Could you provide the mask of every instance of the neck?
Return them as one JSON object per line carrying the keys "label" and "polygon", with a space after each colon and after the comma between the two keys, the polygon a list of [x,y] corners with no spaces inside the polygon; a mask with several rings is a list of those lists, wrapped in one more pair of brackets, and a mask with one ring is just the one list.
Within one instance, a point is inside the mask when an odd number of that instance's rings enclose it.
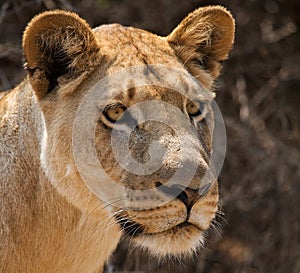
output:
{"label": "neck", "polygon": [[39,156],[40,148],[38,136],[42,127],[41,124],[41,116],[38,110],[33,93],[28,86],[25,80],[15,89],[6,94],[0,101],[0,122],[1,144],[0,149],[1,157],[5,162],[0,163],[5,165],[1,169],[1,181],[6,181],[8,182],[17,179],[23,181],[35,174],[39,168]]}
{"label": "neck", "polygon": [[100,272],[106,260],[117,244],[120,238],[120,232],[104,211],[101,219],[90,216],[76,208],[57,192],[45,175],[41,167],[40,161],[41,141],[44,125],[41,113],[30,85],[26,81],[0,99],[0,172],[0,240],[5,247],[0,249],[0,256],[5,258],[0,264],[0,272],[22,272],[26,273],[49,272]]}

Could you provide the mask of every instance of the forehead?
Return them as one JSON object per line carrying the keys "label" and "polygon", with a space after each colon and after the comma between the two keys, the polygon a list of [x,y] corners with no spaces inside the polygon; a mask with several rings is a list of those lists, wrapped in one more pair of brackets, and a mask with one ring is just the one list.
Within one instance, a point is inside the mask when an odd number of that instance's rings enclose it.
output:
{"label": "forehead", "polygon": [[182,67],[181,63],[178,60],[174,52],[165,39],[149,32],[131,27],[126,27],[116,24],[104,25],[93,30],[100,48],[101,54],[105,56],[109,62],[113,62],[113,67],[123,67],[144,64],[158,64],[158,63],[171,66]]}
{"label": "forehead", "polygon": [[156,100],[163,101],[176,106],[181,109],[186,99],[183,95],[174,90],[167,88],[159,86],[142,86],[140,87],[131,87],[126,90],[115,97],[113,100],[120,102],[127,107],[129,107],[137,103],[147,101]]}
{"label": "forehead", "polygon": [[[112,88],[108,88],[108,92],[110,99],[116,100],[128,106],[146,100],[162,100],[177,106],[181,108],[184,102],[188,99],[193,99],[197,97],[204,100],[209,101],[213,98],[213,93],[208,91],[188,73],[183,64],[179,61],[174,52],[164,38],[157,36],[146,31],[114,24],[112,25],[105,25],[95,29],[94,30],[103,60],[101,66],[94,76],[93,81],[105,77]],[[105,67],[105,73],[103,74],[103,63]],[[97,89],[104,91],[101,87]]]}

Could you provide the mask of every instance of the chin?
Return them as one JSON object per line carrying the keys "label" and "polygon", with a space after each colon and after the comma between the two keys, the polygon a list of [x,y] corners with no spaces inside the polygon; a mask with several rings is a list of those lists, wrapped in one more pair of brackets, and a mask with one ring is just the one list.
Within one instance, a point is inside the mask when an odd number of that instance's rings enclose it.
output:
{"label": "chin", "polygon": [[132,238],[135,244],[144,248],[148,250],[155,256],[161,257],[163,256],[168,257],[188,256],[192,256],[196,251],[199,247],[203,246],[204,240],[204,231],[193,225],[188,223],[183,223],[168,230],[156,233],[142,233]]}

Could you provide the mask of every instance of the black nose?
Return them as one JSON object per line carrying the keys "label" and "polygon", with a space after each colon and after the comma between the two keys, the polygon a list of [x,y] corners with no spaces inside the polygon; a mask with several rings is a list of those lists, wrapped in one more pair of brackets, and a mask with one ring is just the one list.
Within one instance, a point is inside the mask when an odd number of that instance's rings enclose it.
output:
{"label": "black nose", "polygon": [[199,189],[194,189],[180,185],[173,185],[170,187],[166,186],[159,182],[157,182],[156,185],[160,191],[164,192],[165,194],[175,198],[178,199],[184,203],[187,208],[188,212],[189,212],[194,204],[200,197],[206,193],[208,189],[203,190]]}
{"label": "black nose", "polygon": [[189,212],[196,201],[201,197],[198,191],[198,190],[193,189],[186,187],[176,198],[180,200],[186,205],[188,212]]}

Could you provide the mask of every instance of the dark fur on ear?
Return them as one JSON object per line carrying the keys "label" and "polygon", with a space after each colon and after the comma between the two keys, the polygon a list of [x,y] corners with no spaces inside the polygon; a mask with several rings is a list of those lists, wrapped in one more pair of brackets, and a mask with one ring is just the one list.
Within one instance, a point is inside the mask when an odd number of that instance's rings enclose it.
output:
{"label": "dark fur on ear", "polygon": [[38,97],[41,97],[48,93],[56,87],[59,77],[66,74],[71,71],[74,73],[83,71],[94,66],[98,57],[99,48],[94,35],[89,25],[77,15],[70,12],[56,10],[42,13],[34,18],[29,24],[24,32],[23,41],[23,48],[26,61],[25,67],[28,71],[31,84]]}
{"label": "dark fur on ear", "polygon": [[232,15],[224,7],[218,6],[209,6],[207,7],[199,8],[187,16],[173,31],[167,38],[167,40],[173,48],[175,52],[192,74],[197,77],[199,73],[199,68],[205,69],[212,77],[211,81],[218,76],[220,71],[222,62],[226,59],[234,41],[235,25]]}

